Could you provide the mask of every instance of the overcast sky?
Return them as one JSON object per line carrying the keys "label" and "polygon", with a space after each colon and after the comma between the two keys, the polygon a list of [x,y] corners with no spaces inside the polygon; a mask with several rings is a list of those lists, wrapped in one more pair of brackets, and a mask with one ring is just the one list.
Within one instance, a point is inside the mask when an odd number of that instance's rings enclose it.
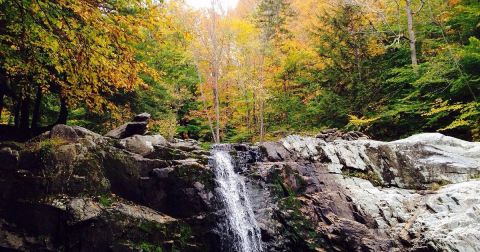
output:
{"label": "overcast sky", "polygon": [[[211,4],[211,0],[186,0],[186,3],[190,5],[195,8],[201,8],[210,7]],[[217,0],[223,5],[221,6],[225,9],[234,9],[238,2],[238,0]]]}

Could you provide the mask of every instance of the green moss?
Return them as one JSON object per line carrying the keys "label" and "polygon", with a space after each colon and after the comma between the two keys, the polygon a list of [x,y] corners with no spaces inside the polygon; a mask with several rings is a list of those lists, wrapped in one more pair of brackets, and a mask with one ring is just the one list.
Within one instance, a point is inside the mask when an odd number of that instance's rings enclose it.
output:
{"label": "green moss", "polygon": [[143,242],[138,246],[140,250],[140,251],[145,252],[163,252],[163,251],[162,247],[152,244],[151,244],[147,242]]}
{"label": "green moss", "polygon": [[102,206],[106,207],[110,207],[112,205],[113,201],[113,199],[108,196],[104,195],[103,195],[99,197],[98,201]]}
{"label": "green moss", "polygon": [[313,250],[321,246],[323,240],[320,234],[318,234],[312,221],[305,216],[301,211],[302,203],[296,196],[296,194],[293,189],[284,184],[280,175],[277,173],[273,190],[279,198],[278,201],[281,212],[286,213],[285,221],[287,222],[286,229],[287,235],[296,243],[304,245]]}
{"label": "green moss", "polygon": [[355,169],[351,169],[347,168],[342,170],[342,174],[345,176],[350,177],[355,177],[370,181],[374,186],[383,186],[382,181],[378,174],[375,172],[371,170],[364,171]]}
{"label": "green moss", "polygon": [[204,149],[202,150],[210,151],[212,147],[212,143],[208,142],[200,142],[199,144],[200,148]]}
{"label": "green moss", "polygon": [[160,234],[164,237],[168,236],[167,235],[167,227],[159,223],[147,221],[142,221],[144,222],[139,223],[138,227],[144,232],[150,234]]}
{"label": "green moss", "polygon": [[180,228],[179,232],[180,234],[179,243],[180,241],[180,246],[183,247],[185,246],[192,233],[191,227],[187,225],[181,225]]}
{"label": "green moss", "polygon": [[438,182],[433,182],[430,187],[431,190],[435,191],[440,189],[440,188],[449,184],[451,184],[451,182],[447,180],[442,180]]}
{"label": "green moss", "polygon": [[208,191],[213,191],[215,187],[214,174],[210,171],[205,169],[197,164],[193,164],[191,165],[185,164],[187,165],[182,165],[178,167],[174,171],[178,177],[180,177],[187,181],[190,184],[194,184],[192,183],[198,182],[202,183]]}

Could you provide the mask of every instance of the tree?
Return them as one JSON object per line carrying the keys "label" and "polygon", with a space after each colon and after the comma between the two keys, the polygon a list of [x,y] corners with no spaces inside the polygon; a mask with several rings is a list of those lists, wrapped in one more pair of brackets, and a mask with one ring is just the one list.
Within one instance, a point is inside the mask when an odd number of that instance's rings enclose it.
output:
{"label": "tree", "polygon": [[[5,79],[9,80],[10,86],[2,82],[2,89],[14,100],[19,101],[15,106],[16,126],[25,129],[30,127],[37,128],[39,124],[42,99],[47,95],[57,94],[61,103],[57,123],[66,123],[68,108],[83,104],[93,111],[115,110],[115,105],[108,101],[108,97],[121,90],[130,91],[135,87],[144,84],[139,75],[143,73],[156,74],[144,64],[135,59],[134,43],[143,37],[139,28],[153,25],[157,14],[156,10],[159,6],[149,4],[141,0],[125,2],[57,1],[29,0],[27,1],[2,1],[0,4],[2,25],[0,43],[2,50],[0,65]],[[29,121],[32,102],[34,107],[31,125]]]}

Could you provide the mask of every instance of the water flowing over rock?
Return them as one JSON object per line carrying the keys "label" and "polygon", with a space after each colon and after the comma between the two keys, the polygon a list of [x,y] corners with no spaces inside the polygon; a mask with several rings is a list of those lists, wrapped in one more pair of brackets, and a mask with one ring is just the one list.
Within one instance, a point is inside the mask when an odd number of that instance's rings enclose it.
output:
{"label": "water flowing over rock", "polygon": [[263,251],[262,247],[260,230],[256,222],[245,184],[242,177],[235,173],[231,157],[227,151],[215,149],[212,153],[212,161],[218,186],[218,193],[222,204],[225,209],[225,220],[221,227],[225,231],[224,236],[227,236],[224,240],[224,251],[249,252],[259,252]]}
{"label": "water flowing over rock", "polygon": [[[0,142],[0,250],[27,251],[147,251],[251,251],[294,252],[311,251],[346,251],[439,252],[480,251],[480,143],[467,142],[435,133],[422,134],[391,142],[374,141],[359,132],[324,131],[316,137],[289,136],[277,142],[267,142],[254,145],[241,144],[221,145],[211,151],[203,150],[195,140],[166,141],[162,136],[134,135],[119,139],[99,135],[82,128],[61,125],[26,143]],[[140,115],[134,120],[145,121],[149,115]]]}

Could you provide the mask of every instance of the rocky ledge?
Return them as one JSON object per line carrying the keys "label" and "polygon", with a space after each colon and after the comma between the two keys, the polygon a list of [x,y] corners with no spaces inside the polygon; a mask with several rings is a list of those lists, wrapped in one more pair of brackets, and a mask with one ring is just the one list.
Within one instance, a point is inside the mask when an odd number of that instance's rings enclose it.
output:
{"label": "rocky ledge", "polygon": [[0,142],[0,249],[24,251],[210,251],[216,249],[216,236],[211,228],[215,220],[215,208],[212,204],[214,181],[213,174],[208,165],[209,152],[201,149],[196,142],[177,140],[169,143],[160,135],[144,135],[148,118],[143,114],[135,118],[134,127],[125,124],[104,137],[83,128],[57,125],[50,131],[26,143]]}
{"label": "rocky ledge", "polygon": [[[317,138],[290,136],[274,143],[264,143],[245,151],[239,151],[244,174],[248,177],[257,216],[268,251],[480,251],[480,164],[480,143],[472,143],[434,133],[428,133],[393,142],[373,141],[361,135],[355,141],[321,135]],[[359,136],[355,133],[347,135]]]}
{"label": "rocky ledge", "polygon": [[[265,251],[480,251],[480,143],[471,143],[438,134],[423,134],[392,142],[375,141],[358,132],[324,131],[316,137],[289,136],[277,142],[270,142],[254,145],[232,145],[230,149],[238,172],[245,176],[255,215],[261,229]],[[102,136],[82,128],[57,125],[50,131],[26,143],[0,142],[0,250],[19,251],[221,251],[221,234],[217,231],[217,222],[223,210],[216,202],[214,173],[209,165],[209,151],[201,149],[197,142],[189,140],[168,141],[158,135],[148,135],[147,128],[149,114],[140,114],[131,122]]]}

